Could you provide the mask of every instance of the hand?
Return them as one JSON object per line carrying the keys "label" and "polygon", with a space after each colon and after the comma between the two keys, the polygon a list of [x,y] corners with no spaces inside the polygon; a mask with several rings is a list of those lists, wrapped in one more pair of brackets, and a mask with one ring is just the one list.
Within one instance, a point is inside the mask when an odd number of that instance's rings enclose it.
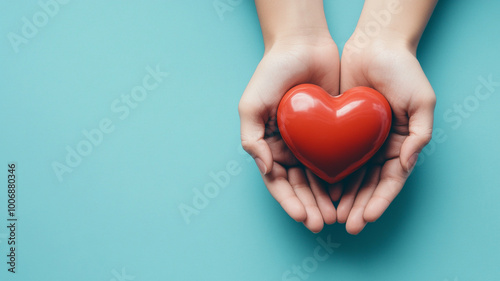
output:
{"label": "hand", "polygon": [[415,48],[405,42],[392,39],[384,39],[378,38],[371,41],[369,45],[362,48],[356,48],[353,41],[354,34],[344,48],[341,66],[341,93],[355,86],[366,86],[374,88],[384,95],[391,105],[393,112],[393,120],[391,132],[385,144],[372,160],[354,174],[335,186],[331,193],[339,194],[343,188],[343,193],[337,209],[337,220],[342,223],[346,222],[346,228],[349,233],[356,234],[360,232],[368,222],[372,222],[378,219],[401,190],[416,163],[418,154],[431,139],[433,123],[433,116],[436,99],[432,88],[415,56]]}
{"label": "hand", "polygon": [[323,227],[324,223],[331,224],[336,221],[336,213],[333,204],[323,186],[323,182],[300,164],[287,147],[277,130],[277,123],[276,116],[279,103],[282,97],[289,89],[298,84],[305,83],[317,84],[333,95],[337,95],[339,90],[339,57],[338,50],[328,31],[328,30],[317,32],[308,32],[303,35],[291,36],[278,40],[272,44],[266,44],[266,51],[247,87],[239,104],[239,110],[241,122],[241,138],[243,148],[254,158],[269,191],[291,217],[297,221],[303,222],[305,226],[313,232],[319,232]]}

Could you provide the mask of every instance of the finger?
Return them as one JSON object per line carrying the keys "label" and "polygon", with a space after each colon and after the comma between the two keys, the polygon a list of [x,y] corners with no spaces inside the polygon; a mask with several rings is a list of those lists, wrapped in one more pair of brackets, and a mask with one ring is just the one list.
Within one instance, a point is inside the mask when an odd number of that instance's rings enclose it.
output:
{"label": "finger", "polygon": [[365,208],[369,201],[379,181],[381,168],[380,166],[373,166],[365,173],[367,173],[363,183],[357,194],[352,208],[347,219],[346,224],[346,228],[347,232],[354,235],[360,233],[368,222],[364,219],[363,215]]}
{"label": "finger", "polygon": [[426,97],[416,101],[415,100],[413,108],[409,112],[409,135],[404,142],[401,148],[401,153],[400,157],[401,163],[405,171],[410,172],[414,167],[418,157],[418,153],[428,144],[432,136],[432,132],[435,106],[436,102],[434,93],[429,84],[429,88],[430,93],[423,95]]}
{"label": "finger", "polygon": [[312,192],[315,198],[318,207],[321,213],[323,220],[326,224],[331,224],[335,223],[336,219],[336,211],[334,206],[322,183],[317,176],[313,174],[310,170],[306,169],[306,175],[310,184]]}
{"label": "finger", "polygon": [[267,174],[263,175],[263,179],[266,186],[271,194],[275,199],[282,207],[289,216],[295,220],[299,222],[303,222],[307,217],[306,211],[304,206],[297,196],[289,182],[287,172],[285,168],[277,163],[275,163],[271,171]]}
{"label": "finger", "polygon": [[309,183],[303,170],[301,167],[293,167],[288,170],[289,181],[296,195],[299,199],[305,208],[306,214],[306,218],[303,222],[306,227],[310,230],[315,233],[319,232],[323,228],[324,224],[322,216],[310,187]]}
{"label": "finger", "polygon": [[381,165],[388,159],[398,158],[401,153],[401,148],[402,144],[407,137],[407,135],[403,135],[396,133],[390,133],[388,137],[381,148],[374,156],[369,162]]}
{"label": "finger", "polygon": [[363,217],[368,222],[372,222],[378,219],[384,212],[390,204],[399,193],[403,187],[406,180],[409,174],[402,167],[399,160],[396,158],[386,162],[381,170],[380,181],[368,203],[364,211]]}
{"label": "finger", "polygon": [[281,137],[279,134],[278,136],[268,137],[265,139],[270,149],[271,149],[273,161],[285,166],[296,166],[300,164]]}
{"label": "finger", "polygon": [[365,175],[365,168],[362,168],[356,172],[352,175],[346,179],[345,184],[346,182],[346,189],[340,200],[337,210],[337,220],[341,223],[345,223],[353,206],[356,195],[362,182]]}
{"label": "finger", "polygon": [[337,183],[336,183],[329,186],[329,192],[331,200],[334,202],[338,201],[341,197],[343,189],[343,185],[342,181]]}
{"label": "finger", "polygon": [[272,169],[273,161],[271,150],[264,138],[265,130],[265,124],[268,117],[263,108],[259,108],[259,106],[251,103],[242,98],[239,105],[239,109],[241,132],[241,142],[244,149],[246,151],[253,157],[261,173],[266,174]]}

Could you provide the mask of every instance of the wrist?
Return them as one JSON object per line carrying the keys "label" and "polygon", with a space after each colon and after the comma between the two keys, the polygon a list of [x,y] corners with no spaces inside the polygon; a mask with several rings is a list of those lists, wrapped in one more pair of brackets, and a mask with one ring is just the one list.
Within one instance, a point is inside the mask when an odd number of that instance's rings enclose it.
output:
{"label": "wrist", "polygon": [[412,37],[407,34],[389,28],[381,30],[376,34],[365,32],[366,28],[362,26],[358,26],[346,44],[347,49],[353,48],[358,50],[357,51],[371,50],[377,48],[386,47],[392,49],[403,49],[412,53],[415,55],[418,44],[418,40],[416,40]]}
{"label": "wrist", "polygon": [[364,37],[365,41],[381,41],[393,45],[397,45],[404,46],[413,53],[415,53],[422,34],[437,1],[438,0],[420,0],[416,1],[396,0],[380,0],[376,1],[365,1],[355,33],[359,37]]}
{"label": "wrist", "polygon": [[321,44],[328,41],[332,42],[323,7],[323,0],[257,0],[255,1],[264,39],[264,43],[267,50],[276,45],[287,44]]}
{"label": "wrist", "polygon": [[345,45],[342,54],[342,60],[344,63],[358,65],[368,65],[377,60],[381,61],[375,58],[384,58],[385,60],[387,54],[391,54],[392,57],[396,54],[409,54],[416,56],[413,48],[408,45],[407,41],[399,37],[387,36],[379,36],[372,38],[368,41],[361,41],[359,36],[359,34],[354,33]]}
{"label": "wrist", "polygon": [[292,47],[302,46],[317,47],[321,47],[326,45],[330,46],[333,44],[335,44],[327,28],[308,28],[304,27],[304,28],[293,30],[287,31],[283,31],[270,37],[264,40],[265,50],[267,52],[273,48]]}

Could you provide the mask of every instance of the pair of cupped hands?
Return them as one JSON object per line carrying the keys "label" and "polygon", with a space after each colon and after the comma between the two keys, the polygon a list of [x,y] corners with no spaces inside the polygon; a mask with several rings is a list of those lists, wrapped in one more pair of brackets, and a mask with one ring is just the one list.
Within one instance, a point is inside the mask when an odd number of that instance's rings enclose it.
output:
{"label": "pair of cupped hands", "polygon": [[[371,38],[368,43],[357,47],[356,33],[346,42],[341,60],[337,47],[328,30],[318,30],[276,39],[270,44],[266,44],[264,55],[242,96],[239,105],[241,125],[241,139],[243,148],[254,158],[269,191],[291,218],[302,223],[314,233],[321,231],[325,224],[345,223],[347,232],[357,234],[370,222],[374,222],[381,216],[401,190],[415,165],[421,150],[431,139],[436,98],[433,90],[416,57],[416,46],[394,37]],[[281,98],[291,87],[304,83],[312,83],[320,86],[333,96],[357,86],[367,86],[375,89],[385,96],[392,108],[393,118],[391,131],[384,145],[370,161],[357,171],[340,182],[331,185],[322,181],[296,159],[282,139],[277,128],[276,114]]]}

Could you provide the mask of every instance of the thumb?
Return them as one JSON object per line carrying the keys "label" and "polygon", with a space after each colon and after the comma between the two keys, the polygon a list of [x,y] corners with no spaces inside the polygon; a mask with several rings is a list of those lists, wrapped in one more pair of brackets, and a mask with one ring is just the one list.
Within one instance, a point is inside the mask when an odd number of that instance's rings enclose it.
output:
{"label": "thumb", "polygon": [[246,103],[242,100],[239,105],[238,111],[239,109],[241,132],[241,141],[243,149],[253,157],[261,173],[266,174],[271,171],[273,163],[272,153],[270,147],[264,139],[265,131],[265,127],[267,116],[264,107],[260,107]]}
{"label": "thumb", "polygon": [[409,135],[402,144],[400,157],[401,165],[407,172],[411,172],[415,165],[418,159],[418,155],[421,151],[429,142],[431,140],[436,99],[433,90],[431,95],[425,95],[426,97],[419,101],[409,113]]}

